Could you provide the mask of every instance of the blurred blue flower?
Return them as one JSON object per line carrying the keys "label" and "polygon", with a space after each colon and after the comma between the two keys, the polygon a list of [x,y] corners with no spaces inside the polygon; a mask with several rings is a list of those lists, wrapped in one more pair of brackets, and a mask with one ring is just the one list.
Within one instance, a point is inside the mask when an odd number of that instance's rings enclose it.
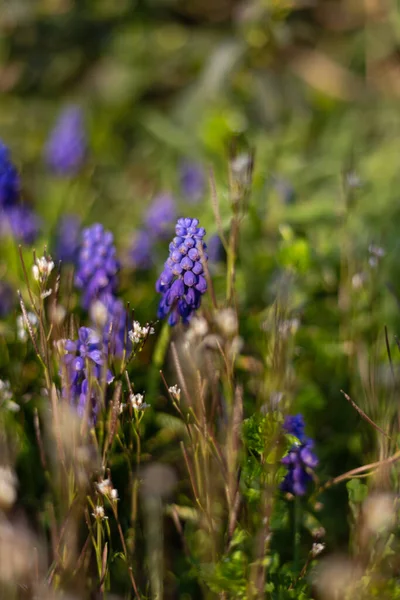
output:
{"label": "blurred blue flower", "polygon": [[125,348],[128,354],[129,353],[131,346],[127,331],[128,331],[127,322],[127,312],[123,303],[121,300],[110,294],[107,294],[102,297],[101,301],[104,305],[107,311],[107,320],[104,329],[104,334],[103,341],[108,354],[112,356],[121,356]]}
{"label": "blurred blue flower", "polygon": [[18,205],[9,208],[5,211],[5,215],[8,221],[9,227],[13,236],[19,241],[29,245],[35,241],[39,233],[40,227],[40,219],[32,209],[25,205]]}
{"label": "blurred blue flower", "polygon": [[[65,371],[63,385],[63,394],[77,409],[80,416],[88,415],[90,422],[95,422],[99,409],[99,389],[103,383],[110,383],[113,379],[112,373],[105,366],[106,358],[101,337],[93,330],[82,326],[79,330],[77,340],[65,340],[64,345],[65,352],[64,359]],[[87,407],[90,401],[91,406]]]}
{"label": "blurred blue flower", "polygon": [[120,265],[116,255],[113,236],[111,232],[105,231],[101,224],[95,224],[83,230],[81,238],[82,240],[78,258],[77,270],[75,276],[75,283],[78,289],[83,291],[82,303],[84,308],[88,309],[93,301],[99,299],[108,294],[114,295],[116,291],[118,281],[117,276]]}
{"label": "blurred blue flower", "polygon": [[284,423],[284,429],[289,433],[295,436],[299,439],[299,443],[294,444],[287,455],[281,461],[283,465],[287,467],[287,473],[281,485],[281,490],[298,496],[306,494],[307,489],[307,485],[312,479],[312,470],[317,466],[319,461],[313,450],[314,444],[313,440],[305,436],[304,430],[305,426],[303,416],[299,414],[295,416],[287,416]]}
{"label": "blurred blue flower", "polygon": [[136,232],[129,253],[129,258],[131,263],[134,268],[143,270],[148,269],[152,266],[153,262],[152,256],[153,240],[151,234],[143,229]]}
{"label": "blurred blue flower", "polygon": [[80,219],[74,215],[65,215],[60,220],[57,229],[56,236],[55,251],[54,255],[59,260],[70,263],[75,264],[78,258],[80,237],[80,230],[81,226]]}
{"label": "blurred blue flower", "polygon": [[218,234],[213,234],[208,240],[207,249],[210,263],[215,263],[224,261],[225,256],[225,250],[223,246],[222,242]]}
{"label": "blurred blue flower", "polygon": [[0,141],[0,208],[7,209],[7,208],[16,204],[18,200],[20,192],[20,179],[16,168],[12,162],[9,149]]}
{"label": "blurred blue flower", "polygon": [[205,188],[205,176],[203,168],[196,162],[185,161],[181,164],[180,171],[180,177],[182,194],[189,203],[196,203],[203,197]]}
{"label": "blurred blue flower", "polygon": [[149,234],[156,239],[168,239],[173,229],[173,224],[176,218],[176,212],[175,199],[169,194],[165,193],[156,197],[150,205],[145,214],[144,222]]}
{"label": "blurred blue flower", "polygon": [[286,431],[288,433],[297,437],[302,442],[305,438],[305,431],[304,433],[305,426],[304,417],[300,414],[295,415],[287,415],[284,422],[283,427]]}
{"label": "blurred blue flower", "polygon": [[87,155],[87,139],[85,130],[83,113],[80,107],[76,105],[69,105],[61,113],[52,132],[51,133],[45,148],[45,160],[50,170],[57,175],[66,176],[73,176],[78,174],[85,162]]}
{"label": "blurred blue flower", "polygon": [[[199,223],[198,219],[179,218],[175,229],[176,234],[169,246],[170,253],[163,270],[156,284],[156,291],[162,294],[158,310],[158,318],[168,317],[168,323],[173,327],[181,318],[183,323],[188,323],[193,314],[200,306],[202,295],[207,291],[207,283],[203,273],[203,266],[201,260],[200,248],[207,249],[202,240],[206,233],[203,227],[198,227]],[[205,261],[209,257],[204,253]]]}
{"label": "blurred blue flower", "polygon": [[4,281],[0,281],[0,318],[7,317],[13,308],[15,304],[16,296],[12,288],[8,283]]}

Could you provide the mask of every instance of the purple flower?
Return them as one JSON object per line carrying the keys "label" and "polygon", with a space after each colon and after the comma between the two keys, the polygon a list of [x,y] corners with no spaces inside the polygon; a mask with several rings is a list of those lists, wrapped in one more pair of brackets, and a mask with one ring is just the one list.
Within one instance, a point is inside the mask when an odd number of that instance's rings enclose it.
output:
{"label": "purple flower", "polygon": [[287,415],[284,422],[283,427],[286,431],[288,433],[295,436],[302,442],[305,438],[305,432],[304,434],[305,424],[302,414],[298,414],[294,416],[290,415]]}
{"label": "purple flower", "polygon": [[109,355],[121,356],[124,349],[129,353],[131,345],[127,333],[127,312],[122,301],[110,294],[109,294],[102,297],[101,301],[107,309],[108,318],[105,326],[103,339],[106,350]]}
{"label": "purple flower", "polygon": [[4,318],[10,313],[14,306],[16,297],[14,291],[8,283],[4,281],[0,281],[0,318]]}
{"label": "purple flower", "polygon": [[281,485],[281,490],[296,495],[304,495],[307,490],[307,485],[312,479],[312,470],[317,466],[319,461],[313,450],[314,444],[313,440],[305,436],[304,431],[305,424],[302,415],[298,414],[299,415],[286,417],[284,425],[284,429],[289,433],[296,436],[301,443],[294,444],[287,455],[281,461],[283,465],[287,467],[287,473]]}
{"label": "purple flower", "polygon": [[82,242],[78,258],[77,271],[75,277],[75,283],[79,290],[83,290],[83,307],[87,309],[94,300],[108,294],[114,295],[116,290],[118,281],[117,276],[120,265],[116,257],[116,251],[113,236],[111,232],[105,231],[101,224],[95,224],[90,227],[83,230],[81,238]]}
{"label": "purple flower", "polygon": [[80,219],[74,215],[67,215],[62,217],[58,225],[56,237],[55,257],[59,260],[74,264],[77,262],[79,250],[80,226]]}
{"label": "purple flower", "polygon": [[203,266],[201,260],[201,249],[203,249],[205,261],[209,257],[205,254],[206,244],[202,241],[205,234],[204,228],[198,227],[199,223],[198,219],[179,218],[175,228],[176,234],[169,246],[170,253],[163,270],[156,284],[156,289],[162,296],[159,304],[158,313],[159,319],[168,316],[168,323],[173,327],[181,318],[183,323],[187,323],[201,304],[201,296],[207,291],[207,283],[203,273]]}
{"label": "purple flower", "polygon": [[211,263],[215,263],[223,261],[225,256],[225,251],[222,243],[220,238],[218,234],[213,234],[208,240],[208,244],[207,244],[209,260]]}
{"label": "purple flower", "polygon": [[8,223],[9,229],[14,237],[25,244],[32,244],[36,239],[39,233],[40,225],[40,220],[39,218],[32,209],[25,205],[16,205],[5,210],[4,214]]}
{"label": "purple flower", "polygon": [[161,194],[155,198],[147,210],[145,216],[145,225],[150,235],[156,239],[168,239],[173,229],[173,223],[176,218],[176,208],[174,198],[169,194]]}
{"label": "purple flower", "polygon": [[[82,326],[79,330],[77,341],[66,340],[64,346],[65,350],[64,361],[65,368],[63,386],[63,394],[77,409],[80,416],[88,414],[90,422],[95,422],[99,409],[99,386],[105,383],[111,383],[113,377],[106,365],[106,358],[101,337],[93,330]],[[87,406],[90,401],[90,407]]]}
{"label": "purple flower", "polygon": [[50,170],[57,175],[66,176],[72,176],[77,175],[84,164],[87,154],[87,142],[83,114],[79,106],[74,105],[70,105],[63,110],[50,136],[45,149],[45,160]]}
{"label": "purple flower", "polygon": [[129,253],[130,262],[134,268],[144,270],[148,269],[152,266],[153,262],[151,253],[153,244],[153,240],[150,234],[145,230],[139,230],[134,237]]}
{"label": "purple flower", "polygon": [[181,166],[180,171],[181,188],[183,196],[191,203],[196,203],[201,199],[204,194],[205,184],[205,177],[203,169],[199,164],[194,162],[184,161]]}
{"label": "purple flower", "polygon": [[16,168],[11,161],[9,149],[0,141],[0,208],[6,209],[11,206],[14,206],[18,200],[20,192],[20,179]]}

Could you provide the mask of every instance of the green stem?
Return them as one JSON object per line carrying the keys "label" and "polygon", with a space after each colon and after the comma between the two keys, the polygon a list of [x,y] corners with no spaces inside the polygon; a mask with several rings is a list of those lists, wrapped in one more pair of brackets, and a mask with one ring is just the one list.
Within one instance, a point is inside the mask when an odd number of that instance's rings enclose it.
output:
{"label": "green stem", "polygon": [[293,541],[294,563],[294,570],[296,573],[299,571],[300,559],[300,549],[301,535],[300,531],[302,518],[301,520],[302,513],[301,500],[298,496],[296,496],[293,503]]}

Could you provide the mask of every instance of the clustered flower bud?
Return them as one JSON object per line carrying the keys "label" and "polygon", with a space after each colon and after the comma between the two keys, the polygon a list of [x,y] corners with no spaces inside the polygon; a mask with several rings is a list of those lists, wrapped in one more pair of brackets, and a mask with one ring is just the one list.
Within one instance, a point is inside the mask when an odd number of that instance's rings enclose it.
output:
{"label": "clustered flower bud", "polygon": [[111,232],[105,230],[101,224],[95,224],[83,230],[82,235],[82,242],[79,254],[75,282],[76,286],[83,291],[83,304],[84,308],[88,309],[91,303],[96,299],[100,299],[106,294],[114,294],[118,283],[117,276],[119,269],[119,262],[116,257],[116,251],[113,236]]}
{"label": "clustered flower bud", "polygon": [[285,431],[298,438],[299,442],[293,445],[289,452],[282,460],[282,464],[286,466],[288,471],[281,485],[281,490],[299,496],[304,495],[307,489],[307,485],[312,479],[311,470],[317,466],[319,461],[313,451],[314,441],[306,436],[304,432],[305,426],[303,416],[299,414],[295,416],[288,416],[285,421],[284,426]]}
{"label": "clustered flower bud", "polygon": [[129,332],[129,338],[133,344],[137,344],[146,339],[150,335],[154,335],[155,331],[153,327],[147,323],[143,328],[138,321],[134,321],[132,327],[132,328]]}
{"label": "clustered flower bud", "polygon": [[176,226],[176,234],[169,246],[170,255],[156,284],[156,289],[162,296],[158,310],[158,318],[168,317],[168,323],[173,327],[181,318],[183,323],[188,323],[195,312],[200,306],[202,295],[207,291],[207,283],[203,273],[202,254],[205,261],[208,257],[205,253],[206,246],[202,240],[205,235],[204,228],[198,227],[199,223],[198,219],[180,218]]}
{"label": "clustered flower bud", "polygon": [[134,409],[137,410],[144,410],[150,406],[150,405],[145,402],[144,401],[144,397],[142,394],[138,393],[139,394],[131,394],[130,399],[131,404]]}
{"label": "clustered flower bud", "polygon": [[35,263],[32,268],[34,279],[41,284],[45,284],[52,271],[54,267],[54,263],[50,256],[44,256],[40,258],[36,258]]}
{"label": "clustered flower bud", "polygon": [[[77,409],[80,416],[88,414],[90,422],[95,422],[99,408],[99,399],[97,393],[99,385],[93,384],[96,380],[100,386],[104,378],[106,383],[110,383],[113,379],[112,373],[104,367],[105,359],[102,341],[98,334],[90,328],[82,327],[79,330],[78,339],[74,341],[70,340],[65,340],[64,345],[65,354],[63,358],[66,372],[63,383],[63,393]],[[88,402],[92,403],[88,410],[87,406]],[[92,379],[92,386],[88,383]]]}

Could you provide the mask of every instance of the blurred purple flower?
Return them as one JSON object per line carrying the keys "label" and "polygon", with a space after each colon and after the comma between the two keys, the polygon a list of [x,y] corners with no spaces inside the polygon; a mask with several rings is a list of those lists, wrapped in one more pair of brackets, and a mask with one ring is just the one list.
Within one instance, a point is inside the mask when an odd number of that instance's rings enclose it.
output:
{"label": "blurred purple flower", "polygon": [[287,415],[284,422],[283,427],[286,431],[288,433],[295,436],[302,442],[305,438],[305,434],[304,430],[305,428],[305,424],[303,416],[300,413],[296,415]]}
{"label": "blurred purple flower", "polygon": [[83,230],[81,237],[82,241],[78,258],[77,270],[75,276],[75,283],[78,288],[83,291],[83,296],[82,303],[84,308],[88,309],[95,299],[100,299],[107,294],[114,295],[118,282],[117,275],[120,265],[116,255],[113,236],[111,232],[105,230],[101,224],[95,224]]}
{"label": "blurred purple flower", "polygon": [[55,250],[54,256],[59,260],[70,263],[75,264],[78,258],[80,238],[80,229],[81,225],[80,220],[76,215],[65,215],[60,220],[57,228]]}
{"label": "blurred purple flower", "polygon": [[145,270],[150,268],[153,264],[152,255],[153,240],[151,235],[144,229],[136,231],[129,253],[129,258],[133,268]]}
{"label": "blurred purple flower", "polygon": [[4,281],[0,281],[0,318],[4,318],[10,313],[13,308],[15,304],[16,296],[13,289],[8,283]]}
{"label": "blurred purple flower", "polygon": [[0,141],[0,208],[6,209],[16,204],[18,200],[20,192],[20,179],[16,168],[12,162],[9,149]]}
{"label": "blurred purple flower", "polygon": [[156,239],[168,239],[173,231],[173,224],[176,219],[176,211],[175,200],[170,194],[164,193],[156,197],[150,205],[145,214],[145,225],[150,235]]}
{"label": "blurred purple flower", "polygon": [[207,249],[210,263],[215,263],[223,261],[225,256],[225,250],[223,246],[222,242],[218,234],[213,234],[208,240]]}
{"label": "blurred purple flower", "polygon": [[281,490],[298,496],[306,494],[307,489],[307,485],[312,479],[312,470],[317,466],[319,461],[313,450],[314,444],[313,440],[305,436],[304,430],[305,426],[304,420],[301,414],[294,416],[287,416],[284,423],[284,429],[290,434],[295,436],[299,439],[300,443],[294,444],[287,455],[281,461],[283,465],[287,467],[287,473],[281,485]]}
{"label": "blurred purple flower", "polygon": [[16,240],[28,245],[33,243],[36,239],[39,233],[40,225],[40,219],[31,208],[25,205],[17,205],[4,212],[6,218],[8,222],[9,230],[16,239]]}
{"label": "blurred purple flower", "polygon": [[[113,380],[112,374],[106,366],[106,358],[101,338],[94,330],[84,327],[80,327],[77,340],[66,340],[64,344],[65,353],[64,358],[65,371],[63,385],[63,394],[77,409],[80,416],[88,414],[90,422],[95,422],[99,409],[99,390],[104,382],[108,384]],[[91,406],[87,407],[90,401]]]}
{"label": "blurred purple flower", "polygon": [[205,186],[205,175],[202,167],[197,162],[185,161],[181,164],[180,173],[181,188],[183,196],[188,200],[188,202],[193,204],[198,202],[204,194]]}
{"label": "blurred purple flower", "polygon": [[51,133],[45,148],[45,159],[49,168],[54,174],[62,176],[73,176],[78,174],[85,162],[87,154],[87,141],[83,113],[80,107],[76,105],[69,105],[61,113],[52,132]]}

